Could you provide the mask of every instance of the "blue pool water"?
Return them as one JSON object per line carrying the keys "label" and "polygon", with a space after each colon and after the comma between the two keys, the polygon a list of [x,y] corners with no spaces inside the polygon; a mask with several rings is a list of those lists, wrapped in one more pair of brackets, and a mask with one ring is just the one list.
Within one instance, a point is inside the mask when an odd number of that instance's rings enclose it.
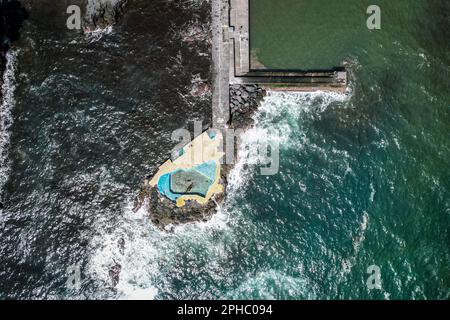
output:
{"label": "blue pool water", "polygon": [[193,168],[213,181],[215,180],[216,174],[216,162],[214,161],[209,161],[204,163],[203,163],[195,167]]}
{"label": "blue pool water", "polygon": [[181,171],[188,172],[199,173],[207,178],[211,182],[201,186],[196,186],[196,189],[200,189],[200,192],[196,192],[203,196],[205,196],[215,179],[216,173],[216,161],[209,161],[196,166],[189,170],[179,169],[175,170],[160,177],[157,185],[160,193],[172,201],[176,201],[180,197],[185,194],[173,192],[171,181],[174,174]]}
{"label": "blue pool water", "polygon": [[170,186],[170,176],[171,176],[173,172],[161,176],[158,182],[158,189],[160,193],[169,199],[175,202],[181,195],[182,194],[176,194],[171,191]]}

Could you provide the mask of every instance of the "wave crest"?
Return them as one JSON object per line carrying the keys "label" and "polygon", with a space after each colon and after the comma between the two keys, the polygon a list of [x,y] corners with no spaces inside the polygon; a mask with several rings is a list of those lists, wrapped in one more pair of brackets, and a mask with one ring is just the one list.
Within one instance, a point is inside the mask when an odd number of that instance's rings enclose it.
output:
{"label": "wave crest", "polygon": [[2,96],[2,100],[0,108],[0,190],[2,189],[8,178],[10,168],[8,158],[9,154],[10,134],[10,128],[13,122],[12,113],[11,113],[16,103],[15,98],[16,81],[15,77],[17,68],[17,56],[18,52],[10,50],[6,55],[6,67],[3,75]]}

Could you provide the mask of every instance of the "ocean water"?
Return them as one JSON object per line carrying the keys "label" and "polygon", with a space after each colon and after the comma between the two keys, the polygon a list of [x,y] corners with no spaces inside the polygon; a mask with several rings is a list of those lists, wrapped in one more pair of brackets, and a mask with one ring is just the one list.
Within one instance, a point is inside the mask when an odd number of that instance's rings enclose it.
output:
{"label": "ocean water", "polygon": [[[117,27],[88,37],[55,31],[51,23],[32,15],[22,31],[22,37],[11,53],[7,101],[2,104],[2,115],[9,115],[8,125],[2,125],[2,163],[9,165],[2,172],[2,181],[0,294],[2,298],[182,299],[235,298],[252,299],[448,299],[450,283],[448,268],[450,260],[450,142],[449,47],[444,39],[448,34],[448,5],[442,1],[410,1],[408,8],[400,11],[400,5],[383,2],[383,13],[401,16],[404,21],[420,21],[426,28],[405,22],[393,29],[386,27],[371,40],[352,42],[339,53],[316,51],[313,55],[326,66],[348,61],[352,80],[348,93],[269,93],[255,116],[255,126],[243,135],[238,161],[230,177],[227,199],[210,222],[176,227],[173,233],[157,231],[143,209],[133,213],[132,205],[143,178],[166,158],[171,148],[170,133],[196,119],[208,123],[209,101],[190,98],[191,82],[209,71],[205,49],[183,43],[175,34],[208,8],[197,4],[183,7],[180,1],[158,2],[130,1],[129,12]],[[280,170],[275,176],[261,176],[259,158],[251,151],[257,143],[274,140],[280,145]],[[79,265],[82,280],[80,289],[67,287],[67,268]],[[380,268],[381,288],[369,290],[367,269],[374,264]],[[343,15],[361,11],[360,1],[349,1]],[[286,48],[284,61],[274,62],[275,67],[289,66],[290,53]],[[120,280],[114,287],[111,272],[120,266]],[[174,19],[156,31],[157,20],[166,21]],[[270,65],[271,57],[260,56],[261,62]],[[335,34],[346,40],[347,32]]]}

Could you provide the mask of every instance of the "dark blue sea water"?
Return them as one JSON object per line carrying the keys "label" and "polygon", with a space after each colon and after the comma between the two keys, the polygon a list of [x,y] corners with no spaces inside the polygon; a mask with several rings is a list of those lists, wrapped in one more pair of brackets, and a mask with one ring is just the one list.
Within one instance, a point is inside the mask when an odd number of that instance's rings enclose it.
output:
{"label": "dark blue sea water", "polygon": [[[348,93],[269,93],[255,116],[255,127],[243,135],[239,160],[229,179],[228,195],[218,214],[209,222],[176,227],[173,233],[162,232],[152,225],[144,209],[133,212],[133,202],[144,178],[168,156],[174,143],[169,140],[173,130],[196,120],[210,121],[209,101],[191,96],[191,79],[208,78],[209,62],[207,47],[180,40],[179,32],[204,17],[208,3],[187,5],[182,1],[131,1],[123,21],[109,31],[85,36],[54,28],[58,20],[43,20],[32,13],[9,57],[9,95],[3,100],[2,119],[8,116],[10,125],[3,130],[6,170],[2,171],[2,203],[0,219],[0,296],[16,298],[112,298],[175,299],[185,298],[306,299],[422,299],[449,299],[450,225],[450,113],[448,44],[439,37],[448,35],[448,5],[432,0],[422,17],[433,32],[426,42],[418,26],[395,28],[384,43],[374,40],[353,44],[347,57],[353,80]],[[275,140],[280,144],[280,171],[274,176],[261,176],[257,157],[251,151],[258,141]],[[367,269],[374,264],[380,268],[381,288],[369,290]],[[80,289],[67,287],[68,269],[79,266],[82,280]],[[111,273],[120,264],[120,281],[114,286]],[[385,53],[379,45],[390,48]]]}

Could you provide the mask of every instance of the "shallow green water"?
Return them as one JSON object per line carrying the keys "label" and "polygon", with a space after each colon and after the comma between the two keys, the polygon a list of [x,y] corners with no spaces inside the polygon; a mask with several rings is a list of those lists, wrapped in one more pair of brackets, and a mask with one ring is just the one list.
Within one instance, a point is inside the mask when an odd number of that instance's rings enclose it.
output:
{"label": "shallow green water", "polygon": [[[347,59],[358,59],[368,67],[372,68],[381,67],[387,62],[404,52],[420,53],[418,49],[437,51],[448,58],[449,54],[445,38],[448,32],[445,28],[449,23],[445,16],[448,6],[445,1],[405,0],[394,1],[382,0],[376,2],[381,9],[381,30],[369,30],[365,24],[369,16],[366,11],[369,6],[376,3],[369,0],[343,0],[339,1],[319,0],[282,0],[278,1],[264,0],[251,0],[251,48],[256,51],[260,62],[268,68],[293,68],[307,69],[328,68],[340,65]],[[431,48],[425,48],[428,44]]]}

